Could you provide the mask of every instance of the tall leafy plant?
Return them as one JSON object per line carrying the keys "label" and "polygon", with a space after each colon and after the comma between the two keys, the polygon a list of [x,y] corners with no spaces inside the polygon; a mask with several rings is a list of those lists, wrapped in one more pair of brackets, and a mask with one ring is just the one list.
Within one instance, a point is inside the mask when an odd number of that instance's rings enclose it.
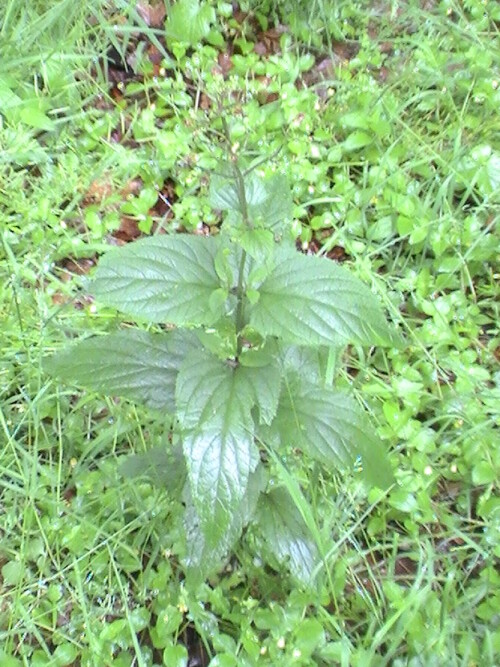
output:
{"label": "tall leafy plant", "polygon": [[157,477],[163,469],[170,490],[183,496],[187,542],[186,565],[203,577],[226,556],[249,522],[257,523],[279,559],[288,559],[293,574],[306,580],[311,572],[310,553],[304,553],[307,528],[285,487],[268,486],[268,471],[276,451],[297,450],[329,469],[359,467],[369,482],[385,488],[393,480],[385,451],[365,414],[350,396],[331,387],[330,369],[340,350],[349,343],[364,345],[397,345],[400,339],[387,323],[376,297],[359,279],[327,259],[298,253],[290,232],[292,199],[285,177],[258,178],[254,169],[243,170],[233,154],[211,178],[210,197],[212,206],[226,214],[219,234],[207,237],[182,234],[149,237],[105,254],[100,260],[91,290],[97,300],[141,322],[169,325],[157,331],[132,328],[84,340],[51,358],[46,366],[51,374],[99,391],[132,399],[172,415],[180,446],[168,445],[131,459],[123,471],[148,472]]}

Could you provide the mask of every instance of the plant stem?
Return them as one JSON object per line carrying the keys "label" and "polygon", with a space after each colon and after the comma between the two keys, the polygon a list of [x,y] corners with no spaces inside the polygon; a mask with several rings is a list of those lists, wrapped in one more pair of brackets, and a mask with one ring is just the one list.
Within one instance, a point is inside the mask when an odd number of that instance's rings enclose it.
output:
{"label": "plant stem", "polygon": [[244,178],[242,173],[235,159],[232,164],[238,191],[238,197],[240,209],[245,226],[251,229],[253,228],[253,224],[249,218],[248,209],[245,190]]}
{"label": "plant stem", "polygon": [[[244,283],[244,272],[247,254],[245,250],[241,248],[241,256],[238,274],[238,281],[236,293],[237,298],[236,319],[237,349],[237,358],[241,354],[242,348],[242,341],[241,332],[244,326],[244,316],[243,309],[245,292]],[[238,189],[238,198],[243,219],[245,226],[250,227],[252,226],[248,216],[248,209],[245,190],[244,179],[236,161],[233,161],[233,169]]]}
{"label": "plant stem", "polygon": [[[249,218],[244,179],[243,175],[238,165],[236,156],[231,150],[231,141],[229,128],[225,118],[222,114],[221,117],[224,133],[230,153],[230,158],[237,187],[239,206],[245,227],[252,229],[253,226]],[[241,332],[244,327],[244,312],[243,312],[245,292],[244,279],[244,273],[247,254],[245,250],[241,248],[241,255],[238,272],[238,281],[236,291],[237,302],[236,311],[236,327],[237,345],[236,358],[240,356],[242,349],[242,341]]]}
{"label": "plant stem", "polygon": [[242,349],[242,341],[241,332],[244,326],[243,300],[244,298],[244,288],[243,281],[246,258],[246,252],[242,250],[238,274],[238,283],[236,293],[237,298],[236,315],[237,350],[236,354],[237,358],[240,356]]}

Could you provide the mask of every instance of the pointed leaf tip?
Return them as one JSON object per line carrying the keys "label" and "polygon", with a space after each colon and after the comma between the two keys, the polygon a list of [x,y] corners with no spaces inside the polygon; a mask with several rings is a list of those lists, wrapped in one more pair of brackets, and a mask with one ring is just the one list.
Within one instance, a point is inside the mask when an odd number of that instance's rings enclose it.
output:
{"label": "pointed leaf tip", "polygon": [[110,395],[115,395],[134,400],[154,409],[164,409],[171,413],[175,412],[175,384],[178,370],[186,354],[200,346],[196,336],[190,332],[173,331],[155,334],[136,329],[131,329],[103,336],[95,336],[82,341],[46,360],[44,367],[47,372],[68,382]]}

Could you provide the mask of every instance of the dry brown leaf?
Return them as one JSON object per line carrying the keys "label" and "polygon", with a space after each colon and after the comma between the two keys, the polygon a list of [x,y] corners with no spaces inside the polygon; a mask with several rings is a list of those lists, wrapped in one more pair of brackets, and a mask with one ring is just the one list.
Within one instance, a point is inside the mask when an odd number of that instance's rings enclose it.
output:
{"label": "dry brown leaf", "polygon": [[163,0],[153,0],[152,2],[148,2],[145,0],[140,0],[136,4],[136,10],[148,27],[160,28],[162,25],[166,15],[166,8]]}
{"label": "dry brown leaf", "polygon": [[93,181],[90,185],[84,197],[83,202],[85,204],[98,202],[99,203],[108,198],[113,192],[113,184],[110,178],[103,175],[101,179]]}
{"label": "dry brown leaf", "polygon": [[140,178],[136,178],[128,181],[126,185],[122,188],[121,193],[123,197],[127,197],[129,195],[138,195],[142,189],[143,183]]}
{"label": "dry brown leaf", "polygon": [[220,52],[218,55],[218,63],[221,73],[225,78],[231,69],[232,69],[233,65],[230,54],[225,52]]}
{"label": "dry brown leaf", "polygon": [[63,305],[68,302],[68,297],[63,294],[63,293],[59,292],[55,292],[51,297],[51,302],[52,300],[53,305]]}
{"label": "dry brown leaf", "polygon": [[113,232],[113,237],[121,240],[125,242],[128,242],[141,236],[141,232],[138,227],[138,221],[133,218],[123,215],[121,219],[119,228]]}
{"label": "dry brown leaf", "polygon": [[211,100],[209,96],[202,92],[200,96],[199,107],[203,110],[207,110],[211,108],[212,104]]}
{"label": "dry brown leaf", "polygon": [[[82,201],[84,206],[90,204],[101,203],[112,195],[116,191],[111,176],[104,174],[98,179],[92,181],[86,192]],[[138,195],[143,186],[141,179],[138,178],[129,180],[121,189],[120,192],[121,197],[126,198],[131,194],[134,195]]]}
{"label": "dry brown leaf", "polygon": [[67,272],[71,274],[81,275],[85,275],[94,267],[96,263],[94,259],[88,258],[84,258],[76,259],[68,258],[64,260],[63,265]]}

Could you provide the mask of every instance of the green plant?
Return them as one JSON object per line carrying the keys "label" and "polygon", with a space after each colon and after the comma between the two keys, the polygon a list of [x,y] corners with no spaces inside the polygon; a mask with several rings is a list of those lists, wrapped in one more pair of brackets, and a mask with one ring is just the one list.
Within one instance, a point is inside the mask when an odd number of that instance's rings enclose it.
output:
{"label": "green plant", "polygon": [[[291,196],[284,176],[258,177],[256,164],[243,168],[232,151],[229,158],[211,178],[210,198],[213,207],[227,213],[220,232],[217,236],[170,235],[147,238],[105,255],[99,264],[91,291],[101,302],[140,320],[177,327],[156,333],[134,328],[101,337],[92,337],[53,357],[46,366],[53,374],[88,387],[138,401],[173,415],[170,452],[166,447],[130,462],[127,469],[164,466],[167,485],[184,494],[188,540],[187,564],[205,572],[224,557],[252,518],[258,516],[265,538],[273,543],[278,558],[286,562],[291,542],[306,531],[302,514],[290,507],[290,496],[285,489],[267,486],[274,452],[293,448],[329,467],[355,468],[371,483],[384,488],[393,481],[388,461],[366,417],[353,398],[332,388],[333,373],[340,352],[347,343],[397,345],[400,337],[387,324],[377,300],[358,278],[328,260],[297,253],[290,232]],[[302,579],[307,579],[310,566],[292,553],[290,567]],[[226,137],[231,146],[229,129],[224,121]]]}

